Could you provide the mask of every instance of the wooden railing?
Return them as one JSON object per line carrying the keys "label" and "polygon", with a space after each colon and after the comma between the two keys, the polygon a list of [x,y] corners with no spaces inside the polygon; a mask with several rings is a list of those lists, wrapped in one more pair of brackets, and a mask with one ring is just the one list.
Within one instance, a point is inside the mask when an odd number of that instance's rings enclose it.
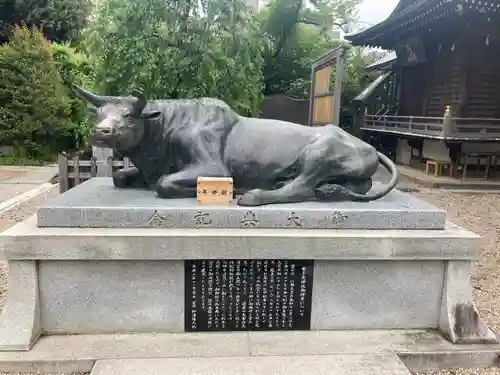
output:
{"label": "wooden railing", "polygon": [[363,130],[384,132],[385,133],[406,134],[420,137],[444,139],[455,140],[500,140],[500,118],[463,118],[447,116],[441,117],[407,116],[397,116],[371,115],[365,114],[363,118],[363,122],[361,126]]}
{"label": "wooden railing", "polygon": [[482,138],[494,136],[492,137],[500,137],[500,119],[496,118],[454,118],[452,125],[452,132],[458,134],[465,135],[478,136]]}
{"label": "wooden railing", "polygon": [[442,134],[444,129],[443,122],[443,118],[431,117],[416,117],[377,115],[365,115],[363,120],[362,129],[367,130],[374,130],[383,132],[404,133],[420,135],[438,136]]}
{"label": "wooden railing", "polygon": [[[96,157],[91,157],[90,160],[81,160],[79,155],[69,155],[65,153],[61,153],[58,160],[59,168],[59,176],[60,180],[59,185],[61,194],[70,189],[88,180],[93,177],[96,177],[98,172],[98,162]],[[111,156],[106,161],[105,166],[108,170],[107,176],[111,176],[113,172],[119,169],[132,167],[133,166],[129,159],[125,158],[122,160],[113,160]]]}

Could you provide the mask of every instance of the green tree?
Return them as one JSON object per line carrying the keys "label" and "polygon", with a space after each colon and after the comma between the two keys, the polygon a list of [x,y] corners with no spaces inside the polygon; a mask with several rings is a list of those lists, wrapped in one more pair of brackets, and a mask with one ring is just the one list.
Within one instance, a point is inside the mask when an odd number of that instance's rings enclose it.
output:
{"label": "green tree", "polygon": [[40,29],[48,40],[57,42],[71,40],[77,38],[80,34],[81,30],[86,26],[89,13],[92,7],[92,0],[0,0],[0,43],[8,40],[13,26],[24,24],[30,27],[35,26]]}
{"label": "green tree", "polygon": [[198,0],[102,0],[95,9],[85,40],[89,55],[93,56],[94,78],[99,92],[110,95],[126,95],[134,89],[141,89],[149,98],[192,98],[206,96],[222,98],[242,114],[257,114],[262,98],[262,61],[261,50],[262,40],[258,26],[247,9],[244,0],[224,0],[202,1],[200,8]]}
{"label": "green tree", "polygon": [[356,9],[361,0],[320,0],[310,1],[310,6],[306,6],[306,0],[273,0],[261,13],[259,17],[264,33],[268,42],[264,53],[264,66],[265,94],[280,93],[288,93],[294,96],[304,97],[309,95],[311,62],[316,58],[339,45],[341,41],[330,38],[331,31],[335,28],[348,29],[349,24],[356,19]]}
{"label": "green tree", "polygon": [[86,147],[89,130],[92,125],[89,120],[87,104],[77,99],[72,92],[68,83],[72,83],[90,88],[91,84],[90,74],[91,70],[87,56],[69,45],[69,42],[61,43],[52,42],[51,47],[56,65],[62,80],[65,84],[63,88],[68,98],[70,106],[70,119],[74,129],[73,133],[73,139],[68,142],[68,146],[66,146],[65,151],[69,151],[74,148],[79,149]]}
{"label": "green tree", "polygon": [[376,72],[369,72],[365,70],[365,67],[376,60],[378,55],[370,54],[366,54],[361,47],[351,47],[347,53],[346,58],[346,62],[344,72],[343,88],[342,93],[342,104],[341,113],[345,116],[354,116],[358,110],[357,104],[353,103],[353,99],[369,85],[378,75]]}
{"label": "green tree", "polygon": [[14,29],[13,35],[9,43],[0,46],[0,101],[2,105],[0,109],[0,144],[13,145],[19,153],[31,158],[40,159],[53,155],[63,148],[74,130],[74,126],[71,121],[71,104],[65,88],[63,84],[49,43],[37,29],[19,28]]}

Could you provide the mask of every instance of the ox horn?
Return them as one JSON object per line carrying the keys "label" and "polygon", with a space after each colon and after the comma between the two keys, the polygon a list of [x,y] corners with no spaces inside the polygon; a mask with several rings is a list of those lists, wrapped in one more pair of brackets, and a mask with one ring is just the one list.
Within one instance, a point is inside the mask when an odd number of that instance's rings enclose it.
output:
{"label": "ox horn", "polygon": [[147,104],[147,100],[145,96],[142,91],[137,90],[133,90],[132,95],[136,100],[134,104],[134,112],[138,114],[140,114],[146,106]]}
{"label": "ox horn", "polygon": [[71,84],[71,88],[77,97],[89,103],[93,106],[98,108],[108,103],[115,103],[119,102],[124,99],[119,97],[105,96],[100,96],[92,93],[76,85]]}

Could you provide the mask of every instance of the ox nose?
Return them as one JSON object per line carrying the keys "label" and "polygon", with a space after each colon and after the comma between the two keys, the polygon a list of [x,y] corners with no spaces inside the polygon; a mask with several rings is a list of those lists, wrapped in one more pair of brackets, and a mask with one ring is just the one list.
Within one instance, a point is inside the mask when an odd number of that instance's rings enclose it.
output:
{"label": "ox nose", "polygon": [[101,126],[103,127],[99,127],[96,129],[96,133],[100,135],[111,135],[113,131],[113,128],[110,126]]}
{"label": "ox nose", "polygon": [[115,128],[112,123],[108,121],[104,121],[95,126],[91,131],[91,135],[103,137],[109,136],[115,133]]}

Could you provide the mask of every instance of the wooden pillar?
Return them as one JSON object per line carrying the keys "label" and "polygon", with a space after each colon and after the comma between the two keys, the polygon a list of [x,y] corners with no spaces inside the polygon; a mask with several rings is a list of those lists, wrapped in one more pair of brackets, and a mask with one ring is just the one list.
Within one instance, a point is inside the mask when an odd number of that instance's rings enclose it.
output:
{"label": "wooden pillar", "polygon": [[110,169],[108,166],[108,159],[113,156],[113,149],[103,148],[93,147],[92,150],[93,157],[97,158],[96,159],[97,169],[97,177],[111,177],[110,173],[111,173]]}
{"label": "wooden pillar", "polygon": [[443,118],[443,137],[449,137],[453,130],[452,127],[453,120],[451,106],[447,104]]}

